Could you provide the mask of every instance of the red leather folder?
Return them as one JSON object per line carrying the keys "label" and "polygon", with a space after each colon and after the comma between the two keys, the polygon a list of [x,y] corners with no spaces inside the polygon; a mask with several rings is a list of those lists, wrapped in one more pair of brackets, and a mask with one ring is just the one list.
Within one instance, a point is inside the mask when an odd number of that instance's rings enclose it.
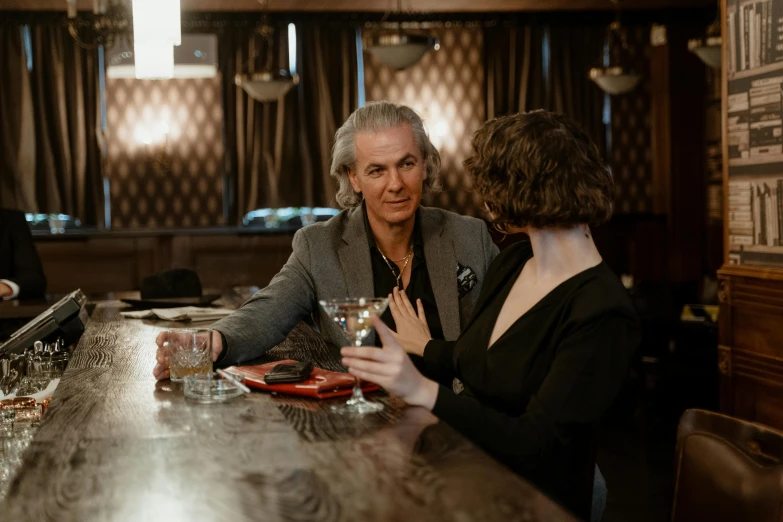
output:
{"label": "red leather folder", "polygon": [[[296,383],[265,384],[264,375],[277,364],[298,362],[293,360],[283,360],[274,362],[250,366],[233,366],[225,369],[225,371],[243,378],[243,382],[249,387],[272,392],[309,397],[319,399],[323,399],[341,396],[351,395],[354,382],[354,376],[348,373],[333,372],[319,368],[314,368],[309,379]],[[379,386],[362,380],[361,385],[362,391],[366,393],[378,390]]]}

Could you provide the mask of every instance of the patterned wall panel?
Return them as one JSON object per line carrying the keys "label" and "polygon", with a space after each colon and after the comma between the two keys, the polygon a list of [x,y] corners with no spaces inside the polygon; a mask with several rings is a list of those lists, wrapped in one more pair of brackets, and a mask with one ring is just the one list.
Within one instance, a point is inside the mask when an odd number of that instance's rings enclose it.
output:
{"label": "patterned wall panel", "polygon": [[224,223],[222,204],[224,149],[222,135],[221,78],[150,80],[116,78],[107,80],[107,171],[111,185],[112,226],[129,228],[194,227],[219,225]]}
{"label": "patterned wall panel", "polygon": [[639,213],[652,212],[653,206],[651,132],[651,87],[649,79],[650,67],[650,56],[649,27],[645,26],[627,27],[628,60],[643,76],[641,83],[635,90],[627,94],[611,98],[612,141],[611,150],[611,165],[616,184],[615,213]]}
{"label": "patterned wall panel", "polygon": [[428,33],[440,40],[440,50],[427,53],[420,62],[408,69],[397,72],[380,64],[368,53],[364,53],[366,97],[368,101],[388,100],[408,105],[421,114],[425,121],[432,141],[439,150],[442,158],[441,178],[443,182],[443,191],[432,201],[427,203],[467,215],[479,215],[483,208],[479,197],[471,190],[472,184],[462,166],[462,162],[470,152],[470,136],[485,121],[485,109],[483,97],[484,82],[483,33],[480,27],[431,28]]}

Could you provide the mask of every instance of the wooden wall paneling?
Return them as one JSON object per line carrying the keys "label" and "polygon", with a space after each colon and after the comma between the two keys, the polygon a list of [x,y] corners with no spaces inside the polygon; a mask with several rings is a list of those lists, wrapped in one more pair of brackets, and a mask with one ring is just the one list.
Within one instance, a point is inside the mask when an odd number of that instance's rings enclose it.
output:
{"label": "wooden wall paneling", "polygon": [[721,409],[730,415],[767,424],[776,428],[783,428],[783,272],[772,269],[762,269],[726,265],[719,273],[720,328],[719,341],[719,370],[721,374]]}
{"label": "wooden wall paneling", "polygon": [[212,235],[196,235],[184,234],[172,236],[124,237],[69,239],[49,239],[37,241],[37,247],[43,263],[50,293],[63,293],[79,288],[89,294],[101,294],[109,292],[139,290],[143,277],[171,268],[190,268],[198,272],[204,288],[218,289],[238,285],[250,285],[265,286],[282,267],[290,255],[292,238],[291,234],[257,235],[230,234]]}
{"label": "wooden wall paneling", "polygon": [[725,411],[729,414],[740,418],[756,420],[757,387],[752,380],[744,378],[736,378],[731,389],[731,401],[732,407],[731,411]]}
{"label": "wooden wall paneling", "polygon": [[191,250],[191,240],[193,236],[187,235],[183,235],[170,238],[171,257],[170,264],[171,268],[187,268],[194,269],[194,261]]}
{"label": "wooden wall paneling", "polygon": [[753,407],[754,420],[766,425],[777,427],[783,426],[783,394],[780,393],[779,387],[772,387],[757,383],[754,385],[754,393],[756,397]]}
{"label": "wooden wall paneling", "polygon": [[120,291],[137,289],[143,276],[156,271],[165,257],[161,257],[155,238],[96,238],[98,239],[52,241],[38,242],[37,246],[48,282],[47,291],[53,293],[65,293],[80,287],[85,293],[101,293],[109,291]]}
{"label": "wooden wall paneling", "polygon": [[205,287],[223,288],[227,286],[246,285],[266,286],[282,267],[292,252],[290,235],[255,236],[241,236],[194,236],[189,238],[191,267],[198,272]]}
{"label": "wooden wall paneling", "polygon": [[728,414],[733,414],[734,410],[733,397],[733,380],[731,364],[732,327],[731,300],[731,280],[723,275],[718,271],[719,329],[719,345],[718,370],[721,376],[720,387],[720,406],[722,411]]}
{"label": "wooden wall paneling", "polygon": [[783,396],[777,387],[762,383],[754,379],[738,376],[735,380],[733,403],[734,407],[732,415],[745,419],[751,419],[755,422],[778,428],[783,425]]}
{"label": "wooden wall paneling", "polygon": [[652,46],[650,60],[650,77],[652,97],[651,102],[651,132],[652,166],[653,212],[657,214],[669,215],[671,211],[671,143],[670,134],[671,122],[670,77],[669,73],[670,61],[670,47],[667,40],[666,44]]}
{"label": "wooden wall paneling", "polygon": [[164,267],[163,260],[169,257],[161,250],[159,238],[136,238],[134,241],[136,249],[136,264],[137,270],[135,278],[137,282],[136,288],[140,287],[141,280],[148,275],[158,272]]}

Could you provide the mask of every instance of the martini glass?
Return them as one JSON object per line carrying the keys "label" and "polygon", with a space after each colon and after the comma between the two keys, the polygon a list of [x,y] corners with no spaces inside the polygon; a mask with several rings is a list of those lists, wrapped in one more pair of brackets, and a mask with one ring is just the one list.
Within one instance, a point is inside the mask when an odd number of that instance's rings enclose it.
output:
{"label": "martini glass", "polygon": [[[372,316],[381,316],[385,311],[388,305],[388,298],[347,298],[339,299],[323,300],[318,302],[327,314],[342,330],[354,346],[362,346],[363,341],[373,332],[373,324],[371,320]],[[343,414],[361,414],[378,412],[384,408],[383,404],[366,400],[361,390],[359,378],[355,378],[352,397],[345,404],[331,407],[333,411]]]}

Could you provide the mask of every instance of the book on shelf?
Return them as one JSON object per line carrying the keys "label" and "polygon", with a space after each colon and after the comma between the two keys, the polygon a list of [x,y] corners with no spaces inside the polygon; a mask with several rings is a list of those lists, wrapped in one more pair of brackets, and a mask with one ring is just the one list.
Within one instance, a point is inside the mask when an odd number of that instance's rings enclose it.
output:
{"label": "book on shelf", "polygon": [[737,245],[750,246],[754,245],[752,236],[745,236],[729,235],[729,245]]}
{"label": "book on shelf", "polygon": [[726,17],[729,55],[728,56],[728,67],[730,72],[744,71],[758,68],[769,64],[783,61],[783,8],[778,0],[741,0],[738,5],[733,5],[727,9]]}
{"label": "book on shelf", "polygon": [[729,221],[740,222],[745,222],[750,223],[752,228],[752,217],[750,211],[730,211],[728,215]]}
{"label": "book on shelf", "polygon": [[783,179],[769,182],[763,181],[755,182],[729,182],[728,221],[727,225],[731,244],[751,246],[755,245],[768,246],[783,246]]}
{"label": "book on shelf", "polygon": [[783,180],[779,179],[776,183],[776,193],[777,215],[778,239],[778,245],[783,244]]}
{"label": "book on shelf", "polygon": [[729,102],[728,129],[728,140],[729,158],[733,159],[738,158],[749,157],[750,139],[750,117],[749,110],[748,93],[746,92],[739,95],[729,95]]}
{"label": "book on shelf", "polygon": [[781,113],[783,94],[781,90],[781,78],[777,77],[751,81],[749,92],[749,145],[751,157],[762,157],[772,155],[778,155],[783,153],[783,117]]}

